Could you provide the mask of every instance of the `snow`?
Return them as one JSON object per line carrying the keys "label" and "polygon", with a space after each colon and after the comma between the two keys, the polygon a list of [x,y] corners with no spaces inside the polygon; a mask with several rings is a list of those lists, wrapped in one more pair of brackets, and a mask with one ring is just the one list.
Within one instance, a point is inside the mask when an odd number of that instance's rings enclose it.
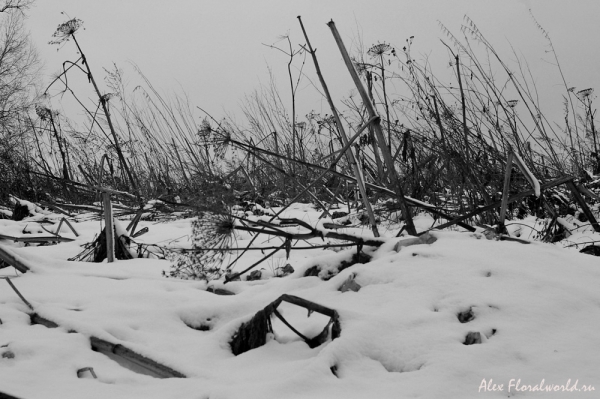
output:
{"label": "snow", "polygon": [[[365,264],[355,264],[326,281],[316,277],[304,277],[305,270],[317,264],[336,273],[335,266],[356,252],[356,248],[341,250],[293,250],[288,261],[283,250],[271,263],[262,263],[263,279],[255,281],[214,282],[188,281],[160,277],[169,266],[168,260],[138,259],[101,264],[68,261],[100,232],[101,221],[84,221],[73,225],[81,235],[74,241],[51,246],[26,246],[3,239],[0,244],[32,267],[25,275],[10,268],[0,269],[0,275],[8,276],[38,314],[61,325],[55,329],[30,324],[29,310],[7,283],[0,280],[0,392],[24,398],[366,398],[597,397],[596,392],[541,392],[516,391],[514,385],[520,379],[520,386],[578,383],[577,388],[589,385],[600,389],[600,334],[600,266],[597,258],[570,248],[533,241],[530,245],[485,239],[481,234],[458,231],[435,231],[432,244],[401,245],[413,239],[406,237],[394,238],[397,229],[379,229],[388,238],[379,249],[363,248],[373,259]],[[341,337],[312,349],[278,320],[273,318],[274,334],[265,345],[234,357],[228,343],[241,325],[283,294],[291,294],[336,310],[341,320]],[[90,335],[122,345],[182,373],[189,378],[160,379],[137,373],[90,349]],[[162,223],[141,221],[138,228],[149,227],[149,232],[135,240],[181,247],[189,244],[190,218]],[[278,309],[302,333],[312,338],[327,324],[328,318],[287,303]],[[315,225],[320,214],[309,205],[297,204],[284,214],[288,217],[297,217]],[[512,235],[518,229],[525,240],[540,228],[532,218],[507,226]],[[592,231],[565,219],[575,230],[569,240],[589,241]],[[15,222],[0,219],[0,231],[19,232],[32,221]],[[272,269],[289,261],[296,271],[284,278],[272,278]],[[264,256],[260,251],[249,251],[235,270],[241,270]],[[361,290],[340,292],[340,286],[353,275]],[[463,345],[468,332],[481,332],[482,344]],[[421,215],[414,220],[420,232],[431,227],[433,220]],[[77,378],[77,370],[91,366],[98,378]],[[209,285],[231,291],[237,295],[221,296],[205,291]],[[457,314],[471,310],[475,319],[461,324]],[[252,237],[241,233],[237,238],[239,247],[247,244]],[[368,235],[368,225],[362,232],[350,228],[341,231]],[[280,245],[276,239],[254,245]],[[323,244],[319,238],[309,242]]]}

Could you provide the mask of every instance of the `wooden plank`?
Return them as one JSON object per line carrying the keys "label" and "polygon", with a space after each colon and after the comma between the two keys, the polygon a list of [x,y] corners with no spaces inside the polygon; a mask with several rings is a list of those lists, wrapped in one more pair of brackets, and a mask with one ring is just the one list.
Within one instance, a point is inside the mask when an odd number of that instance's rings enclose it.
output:
{"label": "wooden plank", "polygon": [[33,307],[29,301],[24,297],[12,282],[8,276],[3,276],[2,279],[4,279],[10,286],[17,295],[29,308],[29,309],[33,311]]}

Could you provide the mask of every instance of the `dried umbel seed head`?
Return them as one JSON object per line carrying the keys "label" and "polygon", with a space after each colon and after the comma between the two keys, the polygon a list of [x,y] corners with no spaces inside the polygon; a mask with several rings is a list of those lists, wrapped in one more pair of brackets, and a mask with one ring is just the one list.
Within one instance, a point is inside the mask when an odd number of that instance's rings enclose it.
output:
{"label": "dried umbel seed head", "polygon": [[206,118],[204,118],[199,128],[198,129],[198,134],[201,138],[205,140],[209,140],[212,132],[213,132],[213,130],[209,122]]}
{"label": "dried umbel seed head", "polygon": [[231,135],[230,130],[220,124],[216,129],[212,127],[209,121],[205,118],[197,129],[198,144],[205,146],[212,146],[216,157],[223,159],[231,141]]}
{"label": "dried umbel seed head", "polygon": [[226,260],[229,259],[231,245],[234,240],[234,220],[230,213],[203,212],[192,222],[193,252],[186,254],[178,254],[174,253],[168,258],[172,263],[171,269],[168,274],[164,273],[165,276],[170,277],[211,281],[220,278],[227,270]]}
{"label": "dried umbel seed head", "polygon": [[233,232],[234,228],[234,224],[233,219],[227,218],[223,218],[222,220],[218,222],[215,229],[215,233],[218,235],[225,236],[229,236],[234,233]]}
{"label": "dried umbel seed head", "polygon": [[377,58],[384,54],[388,52],[392,52],[393,50],[392,46],[384,42],[385,43],[379,43],[375,45],[374,45],[369,49],[367,53],[373,58]]}
{"label": "dried umbel seed head", "polygon": [[83,25],[83,21],[79,19],[74,18],[70,20],[59,25],[53,35],[54,39],[49,42],[49,44],[60,44],[66,41],[68,41],[71,36],[76,33],[79,28]]}
{"label": "dried umbel seed head", "polygon": [[589,97],[593,92],[594,90],[593,88],[590,88],[582,90],[578,92],[577,91],[577,96],[581,99]]}
{"label": "dried umbel seed head", "polygon": [[44,121],[47,120],[51,119],[54,114],[54,113],[50,108],[40,105],[36,105],[35,108],[36,113],[40,119]]}
{"label": "dried umbel seed head", "polygon": [[227,248],[230,244],[234,229],[234,218],[228,213],[203,212],[197,219],[192,222],[192,226],[194,238],[194,244],[197,247],[212,248]]}

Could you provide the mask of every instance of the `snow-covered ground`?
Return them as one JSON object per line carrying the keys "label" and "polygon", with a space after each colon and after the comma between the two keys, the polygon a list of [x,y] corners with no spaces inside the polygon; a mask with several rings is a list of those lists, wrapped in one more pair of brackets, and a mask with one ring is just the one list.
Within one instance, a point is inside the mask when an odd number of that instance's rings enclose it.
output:
{"label": "snow-covered ground", "polygon": [[[387,230],[387,242],[376,250],[364,248],[374,258],[368,263],[351,266],[328,280],[303,275],[312,265],[333,269],[342,259],[349,259],[357,249],[339,251],[317,249],[292,251],[289,261],[296,272],[283,278],[270,278],[275,268],[286,264],[284,251],[262,265],[263,280],[206,283],[161,277],[169,268],[169,261],[140,259],[101,264],[69,261],[101,230],[99,222],[90,221],[73,224],[81,235],[77,238],[65,227],[61,232],[76,241],[50,246],[24,246],[3,239],[0,243],[30,266],[31,271],[22,275],[10,267],[0,270],[32,305],[36,313],[61,325],[54,329],[30,324],[30,310],[5,281],[0,281],[0,391],[23,399],[74,398],[433,398],[597,398],[600,394],[600,260],[557,245],[487,240],[483,234],[453,231],[434,231],[437,242],[394,249],[397,242],[407,238],[393,238],[397,231]],[[312,349],[277,319],[273,319],[274,336],[263,346],[234,357],[228,343],[241,325],[282,294],[291,294],[336,310],[341,320],[341,336]],[[160,379],[134,372],[90,348],[90,335],[123,346],[184,374],[187,378]],[[191,220],[178,220],[166,223],[141,222],[139,228],[150,227],[140,241],[174,245],[188,241]],[[311,338],[321,331],[329,319],[290,304],[282,304],[278,310],[305,335]],[[316,224],[319,213],[307,205],[298,205],[286,214]],[[34,222],[0,220],[0,230],[15,235]],[[238,271],[264,256],[258,250],[245,254]],[[351,276],[361,287],[359,292],[338,290]],[[209,285],[230,290],[237,295],[221,296],[205,291]],[[91,366],[98,379],[77,377],[77,370]],[[422,215],[415,220],[419,230],[428,229],[433,221]],[[481,344],[464,345],[468,333],[480,333]],[[521,238],[528,239],[529,227],[513,225],[508,229],[522,228]],[[237,238],[240,246],[248,242],[249,234],[243,233]],[[596,237],[587,231],[580,240]]]}

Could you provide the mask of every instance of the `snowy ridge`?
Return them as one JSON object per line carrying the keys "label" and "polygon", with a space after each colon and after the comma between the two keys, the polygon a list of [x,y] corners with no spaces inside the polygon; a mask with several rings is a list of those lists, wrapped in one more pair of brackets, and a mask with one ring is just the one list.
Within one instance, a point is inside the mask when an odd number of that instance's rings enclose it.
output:
{"label": "snowy ridge", "polygon": [[[32,265],[32,272],[11,279],[40,315],[61,325],[57,330],[29,324],[28,309],[6,283],[0,291],[0,352],[14,355],[0,358],[0,391],[24,398],[340,398],[436,398],[547,397],[537,392],[509,390],[509,381],[521,379],[521,387],[538,384],[566,384],[568,379],[600,389],[600,358],[596,349],[600,346],[600,270],[597,258],[537,242],[530,245],[482,239],[478,233],[435,232],[435,243],[392,249],[400,239],[390,237],[376,252],[365,248],[373,258],[368,264],[357,264],[324,281],[316,277],[304,277],[305,270],[316,264],[330,268],[357,251],[353,249],[337,252],[317,250],[291,252],[295,272],[285,278],[210,284],[233,292],[237,295],[221,296],[206,292],[207,282],[164,279],[159,274],[170,265],[166,261],[142,259],[98,264],[65,261],[99,228],[96,221],[76,225],[83,237],[74,242],[45,247],[18,247],[12,243],[12,251]],[[312,349],[274,318],[275,335],[263,346],[234,357],[228,344],[242,323],[285,292],[337,310],[341,318],[341,337]],[[120,344],[186,375],[186,379],[158,379],[132,372],[90,348],[89,335]],[[306,319],[306,310],[289,305],[280,307],[283,315],[309,337],[324,327],[316,313]],[[164,239],[182,236],[182,222],[150,225],[148,236]],[[337,290],[352,274],[361,288],[358,292]],[[99,379],[78,379],[76,370],[92,366]],[[593,393],[555,392],[551,397],[595,397]],[[481,344],[464,345],[468,333],[480,333]],[[430,218],[416,218],[419,228],[432,225]],[[492,385],[503,384],[503,390],[487,391]],[[14,276],[14,272],[3,268],[2,274]]]}

